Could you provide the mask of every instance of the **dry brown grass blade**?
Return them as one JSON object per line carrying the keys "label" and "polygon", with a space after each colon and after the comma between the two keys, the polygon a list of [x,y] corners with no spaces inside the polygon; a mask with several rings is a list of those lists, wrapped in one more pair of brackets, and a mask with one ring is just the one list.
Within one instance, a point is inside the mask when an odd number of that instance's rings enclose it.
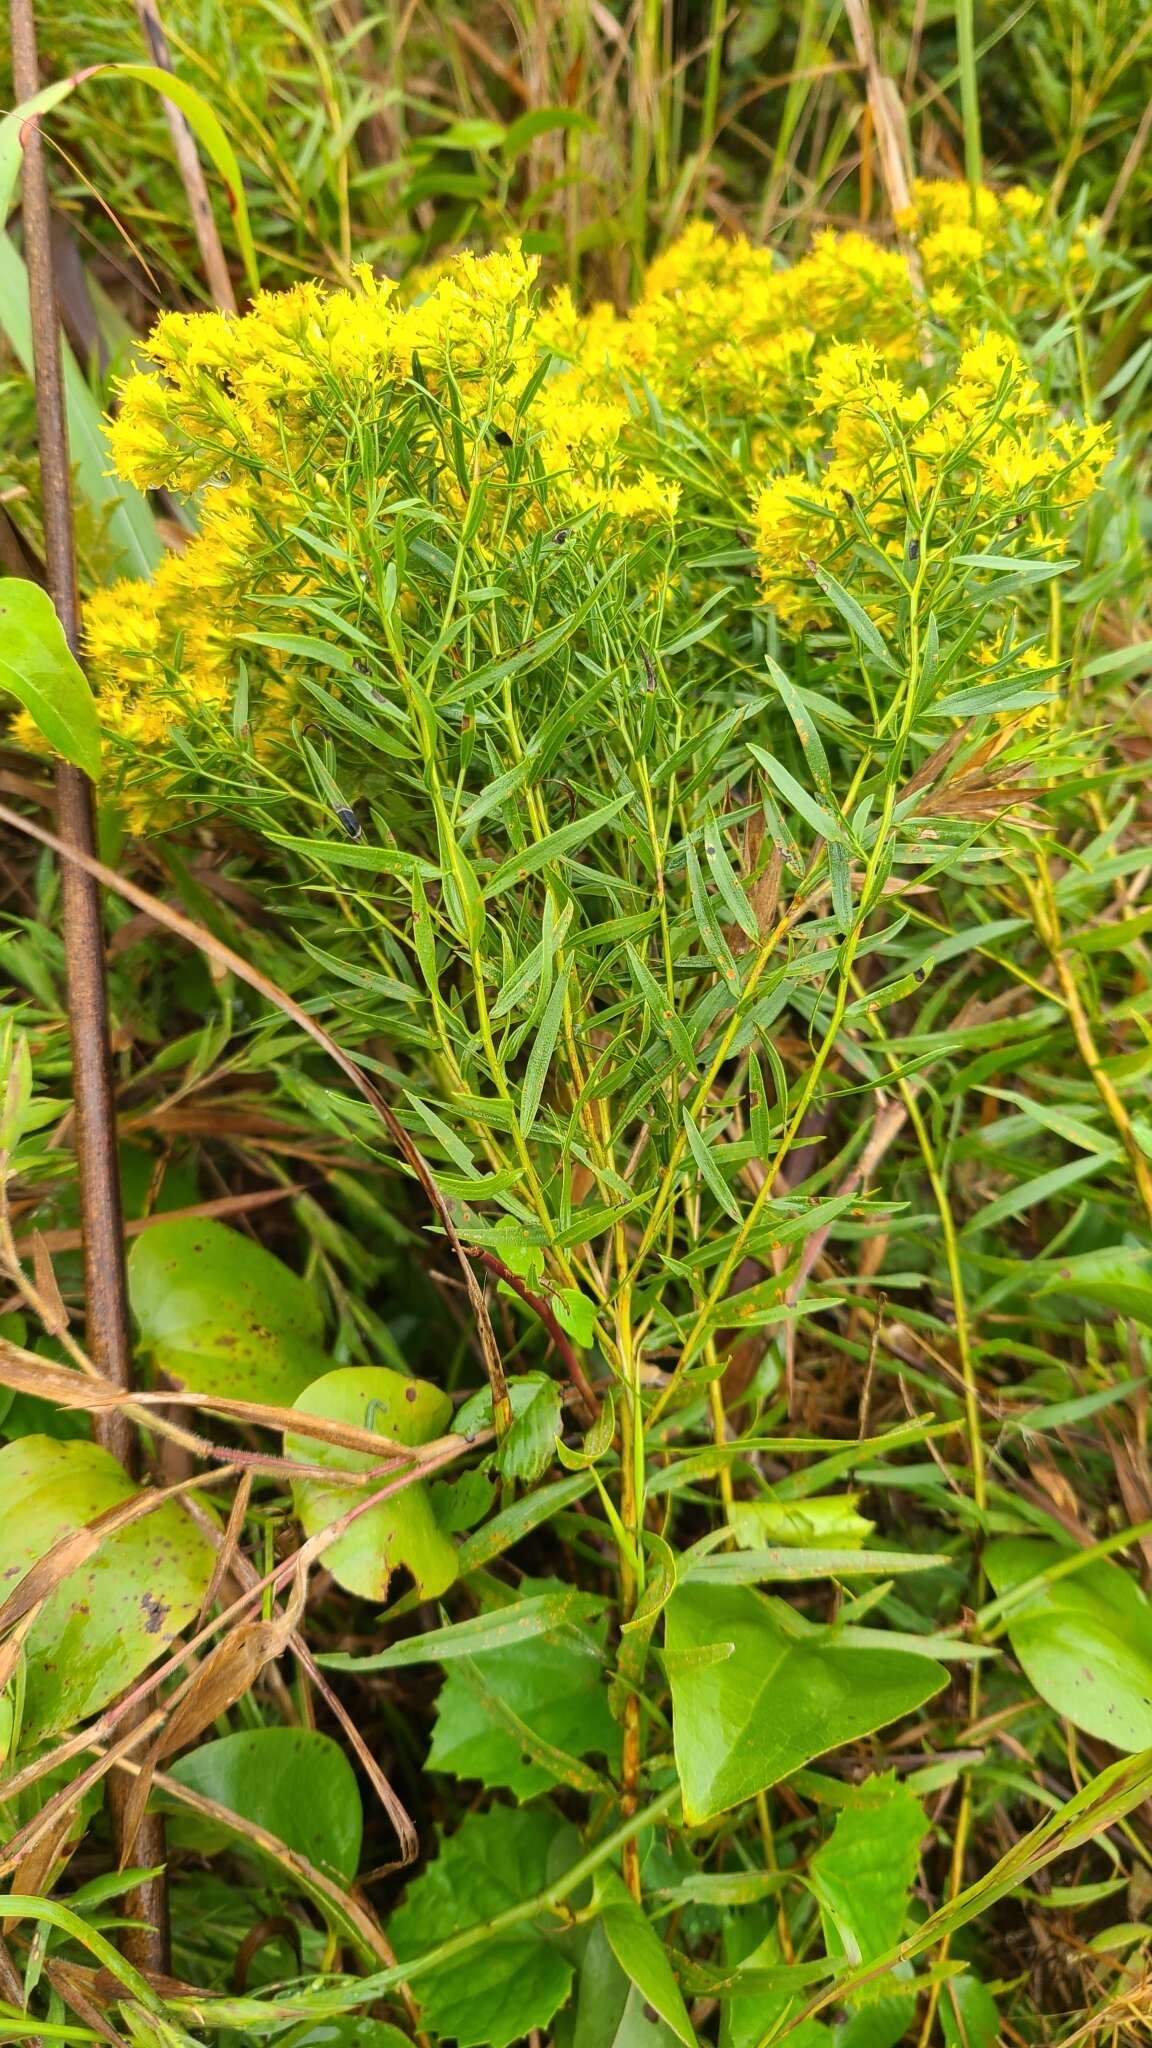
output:
{"label": "dry brown grass blade", "polygon": [[[380,1119],[400,1155],[421,1184],[456,1255],[476,1323],[491,1390],[498,1433],[503,1434],[511,1420],[511,1405],[503,1365],[485,1298],[451,1212],[426,1161],[377,1088],[331,1035],[292,997],[213,934],[89,854],[0,803],[0,822],[44,845],[96,881],[152,915],[156,921],[242,980],[293,1022],[330,1057]],[[534,1295],[530,1302],[540,1314],[543,1306]],[[487,1254],[478,1253],[479,1263],[487,1263]]]}
{"label": "dry brown grass blade", "polygon": [[[333,1691],[299,1630],[292,1636],[291,1651],[339,1724],[395,1830],[400,1847],[396,1867],[401,1868],[416,1860],[420,1843],[413,1822],[337,1693]],[[238,1547],[229,1548],[230,1523],[223,1537],[197,1501],[190,1500],[187,1511],[218,1550],[218,1563],[212,1579],[223,1578],[221,1562],[227,1554],[231,1575],[240,1586],[250,1591],[259,1585],[259,1576],[254,1566]]]}
{"label": "dry brown grass blade", "polygon": [[[183,114],[170,100],[164,100],[164,110],[197,242],[214,302],[220,311],[235,314],[237,307],[233,286],[216,224],[206,179],[192,132]],[[155,0],[136,0],[136,12],[154,65],[170,73],[174,69]]]}
{"label": "dry brown grass blade", "polygon": [[447,1465],[492,1437],[492,1430],[483,1430],[469,1441],[458,1437],[442,1440],[438,1455],[366,1496],[314,1535],[295,1554],[248,1587],[235,1602],[142,1679],[86,1729],[75,1732],[50,1751],[13,1773],[5,1782],[5,1798],[8,1802],[74,1757],[102,1744],[126,1721],[134,1724],[76,1781],[48,1799],[40,1811],[12,1841],[0,1848],[0,1878],[9,1872],[18,1858],[53,1824],[54,1815],[79,1792],[98,1782],[117,1760],[153,1732],[164,1720],[164,1709],[154,1710],[138,1723],[133,1722],[151,1693],[177,1673],[212,1635],[245,1619],[247,1610],[266,1593],[276,1595],[299,1573],[311,1567],[359,1518],[418,1479]]}
{"label": "dry brown grass blade", "polygon": [[155,1770],[160,1762],[187,1746],[252,1689],[265,1666],[282,1655],[296,1629],[305,1605],[305,1574],[299,1572],[283,1614],[272,1619],[243,1622],[229,1632],[194,1671],[171,1703],[169,1714],[146,1757],[142,1759],[125,1803],[119,1850],[122,1868],[128,1867],[145,1812]]}
{"label": "dry brown grass blade", "polygon": [[[435,1445],[408,1446],[365,1428],[271,1404],[264,1404],[177,1388],[128,1393],[95,1376],[88,1378],[71,1369],[53,1366],[36,1354],[0,1337],[0,1386],[49,1400],[66,1409],[97,1413],[124,1407],[138,1412],[136,1419],[154,1427],[155,1411],[166,1406],[202,1411],[256,1427],[302,1435],[372,1456],[381,1471],[401,1462],[419,1462]],[[252,1454],[213,1444],[185,1430],[180,1439],[188,1448],[239,1464],[250,1462]],[[270,1457],[259,1459],[259,1467],[318,1476],[323,1468],[306,1466],[299,1461]],[[341,1484],[362,1485],[372,1472],[343,1474]]]}
{"label": "dry brown grass blade", "polygon": [[89,1996],[89,1987],[83,1980],[84,1974],[75,1966],[48,1957],[44,1967],[44,1975],[64,2004],[78,2020],[111,2048],[128,2048],[123,2037],[115,2031],[93,1996]]}
{"label": "dry brown grass blade", "polygon": [[[124,1233],[126,1239],[138,1236],[162,1223],[184,1220],[218,1219],[247,1214],[306,1192],[305,1183],[293,1182],[282,1187],[223,1197],[186,1207],[161,1211],[125,1222]],[[59,1229],[42,1233],[34,1232],[26,1237],[15,1240],[15,1248],[20,1257],[34,1255],[37,1240],[47,1253],[76,1251],[82,1247],[83,1235],[79,1230]]]}
{"label": "dry brown grass blade", "polygon": [[19,1623],[65,1579],[80,1568],[112,1533],[150,1514],[167,1503],[197,1489],[226,1480],[234,1475],[234,1466],[204,1474],[197,1474],[161,1489],[146,1489],[106,1510],[87,1523],[65,1533],[30,1568],[0,1608],[0,1635]]}
{"label": "dry brown grass blade", "polygon": [[241,1475],[231,1506],[226,1527],[222,1537],[206,1515],[193,1514],[198,1526],[209,1535],[218,1552],[198,1617],[198,1625],[203,1626],[218,1598],[225,1578],[234,1571],[240,1556],[239,1546],[244,1527],[252,1489],[252,1473],[246,1470]]}
{"label": "dry brown grass blade", "polygon": [[910,170],[907,131],[902,102],[895,82],[881,71],[876,51],[869,0],[843,0],[858,59],[865,76],[866,89],[883,181],[890,209],[895,218],[910,206]]}

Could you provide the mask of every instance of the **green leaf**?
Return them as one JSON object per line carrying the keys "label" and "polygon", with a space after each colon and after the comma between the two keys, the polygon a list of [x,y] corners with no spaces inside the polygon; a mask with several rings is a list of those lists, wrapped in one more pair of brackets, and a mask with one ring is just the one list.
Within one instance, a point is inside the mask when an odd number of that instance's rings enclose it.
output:
{"label": "green leaf", "polygon": [[[104,1706],[163,1653],[196,1616],[210,1579],[215,1553],[210,1543],[173,1501],[99,1540],[98,1547],[49,1593],[25,1643],[27,1673],[22,1725],[22,1740],[33,1743],[73,1725]],[[28,1435],[0,1449],[0,1587],[8,1598],[32,1566],[61,1538],[135,1497],[138,1491],[109,1452],[84,1441]]]}
{"label": "green leaf", "polygon": [[[324,1562],[342,1587],[367,1599],[385,1600],[393,1570],[403,1565],[410,1573],[421,1598],[435,1598],[456,1579],[456,1550],[439,1526],[426,1483],[416,1479],[363,1513],[324,1553]],[[428,1442],[443,1433],[452,1418],[452,1403],[437,1387],[381,1367],[346,1367],[326,1374],[308,1386],[293,1405],[302,1413],[378,1430],[382,1437],[413,1447]],[[292,1483],[296,1510],[307,1537],[316,1534],[366,1497],[363,1489],[300,1478]],[[289,1432],[284,1439],[285,1455],[347,1474],[372,1471],[373,1455]]]}
{"label": "green leaf", "polygon": [[600,1921],[592,1924],[581,1960],[574,2023],[570,2035],[555,2034],[556,2048],[582,2048],[671,2048],[677,2037],[620,1968]]}
{"label": "green leaf", "polygon": [[856,1512],[860,1496],[855,1494],[835,1496],[817,1496],[796,1500],[733,1501],[728,1510],[728,1520],[737,1544],[744,1550],[773,1545],[798,1546],[831,1543],[857,1550],[876,1525]]}
{"label": "green leaf", "polygon": [[493,1611],[401,1641],[384,1650],[360,1657],[346,1653],[332,1653],[317,1660],[330,1668],[372,1671],[403,1668],[428,1663],[447,1663],[460,1659],[482,1660],[485,1653],[508,1649],[585,1621],[604,1607],[604,1597],[566,1587],[517,1601]]}
{"label": "green leaf", "polygon": [[742,1215],[740,1204],[724,1179],[714,1155],[692,1116],[689,1106],[685,1102],[682,1106],[682,1118],[689,1147],[702,1178],[720,1207],[738,1224]]}
{"label": "green leaf", "polygon": [[[168,1767],[170,1775],[186,1788],[198,1792],[270,1832],[317,1867],[351,1882],[359,1866],[363,1820],[360,1795],[354,1770],[337,1741],[308,1727],[269,1726],[237,1732],[199,1746]],[[168,1823],[171,1841],[212,1854],[222,1830],[177,1808],[178,1818]]]}
{"label": "green leaf", "polygon": [[291,2048],[411,2048],[410,2038],[389,2023],[364,2016],[343,2015],[328,2018],[300,2032],[296,2026],[290,2030]]}
{"label": "green leaf", "polygon": [[[486,1813],[468,1815],[452,1837],[442,1838],[438,1855],[409,1887],[402,1906],[392,1917],[387,1930],[400,1962],[408,1962],[445,1942],[453,1934],[486,1921],[536,1894],[558,1875],[551,1863],[559,1823],[549,1813],[496,1807]],[[568,1995],[574,1967],[556,1941],[527,1921],[501,1931],[421,1977],[420,1999],[425,2025],[432,2034],[449,2036],[461,2048],[508,2048],[536,2028],[545,2028]]]}
{"label": "green leaf", "polygon": [[[103,570],[109,581],[119,576],[147,576],[160,563],[165,551],[146,497],[132,486],[110,475],[108,448],[101,409],[81,371],[67,340],[62,337],[61,346],[70,456],[77,487],[87,501],[103,536]],[[0,329],[29,379],[35,376],[26,268],[10,239],[0,232]]]}
{"label": "green leaf", "polygon": [[522,153],[537,136],[562,128],[596,133],[596,123],[585,113],[578,108],[565,106],[544,106],[532,110],[511,123],[505,132],[500,145],[503,154],[511,159]]}
{"label": "green leaf", "polygon": [[[770,1787],[808,1760],[910,1713],[947,1683],[947,1672],[935,1661],[898,1651],[847,1648],[788,1636],[769,1602],[750,1589],[720,1585],[681,1584],[666,1609],[666,1652],[672,1691],[675,1756],[688,1823],[694,1826]],[[716,1650],[720,1661],[705,1661]]]}
{"label": "green leaf", "polygon": [[842,819],[817,801],[776,758],[754,743],[749,741],[749,750],[768,775],[780,794],[812,827],[818,834],[833,844],[847,844],[847,835]]}
{"label": "green leaf", "polygon": [[252,1239],[211,1219],[182,1218],[152,1224],[136,1241],[128,1262],[130,1300],[144,1344],[158,1368],[177,1384],[199,1393],[288,1406],[329,1364],[320,1343],[324,1321],[316,1295],[297,1275]]}
{"label": "green leaf", "polygon": [[898,673],[898,667],[873,621],[856,600],[833,575],[811,561],[808,566],[817,583],[852,631],[868,650],[891,672]]}
{"label": "green leaf", "polygon": [[645,2000],[687,2048],[696,2048],[696,2037],[682,1996],[661,1941],[654,1932],[639,1905],[614,1871],[603,1868],[597,1875],[597,1896],[601,1905],[601,1926],[618,1963]]}
{"label": "green leaf", "polygon": [[869,1779],[857,1802],[841,1811],[829,1840],[811,1860],[807,1877],[822,1909],[827,1951],[854,1964],[875,1959],[901,1938],[918,1865],[919,1847],[929,1827],[922,1806],[914,1794],[891,1775]]}
{"label": "green leaf", "polygon": [[1000,2038],[999,2013],[993,1996],[982,1980],[969,1970],[962,1975],[949,1980],[942,1989],[939,2008],[940,2021],[946,2048],[996,2048]]}
{"label": "green leaf", "polygon": [[[539,1478],[553,1460],[561,1416],[560,1392],[557,1383],[544,1373],[509,1376],[508,1389],[514,1419],[496,1453],[497,1470],[504,1476],[530,1483]],[[465,1402],[458,1412],[455,1426],[463,1436],[493,1424],[492,1392],[485,1388]]]}
{"label": "green leaf", "polygon": [[[1005,1616],[1011,1646],[1032,1685],[1045,1701],[1078,1728],[1130,1753],[1152,1746],[1152,1611],[1133,1578],[1116,1563],[1101,1559],[1038,1589],[1018,1607],[1009,1603]],[[989,1545],[985,1556],[986,1572],[997,1595],[1002,1595],[1064,1560],[1070,1554],[1057,1543],[1031,1538],[1004,1538]]]}
{"label": "green leaf", "polygon": [[526,1067],[519,1108],[519,1121],[523,1137],[528,1138],[534,1123],[562,1022],[570,970],[566,967],[556,980],[547,1003]]}
{"label": "green leaf", "polygon": [[0,123],[0,227],[8,217],[22,154],[23,132],[30,116],[43,117],[80,85],[94,79],[129,78],[143,84],[179,108],[206,155],[223,179],[251,290],[259,291],[259,272],[238,161],[219,118],[206,98],[178,75],[154,65],[131,63],[99,64],[48,85],[10,112]]}
{"label": "green leaf", "polygon": [[558,1779],[542,1757],[524,1753],[512,1730],[493,1715],[485,1701],[484,1690],[498,1698],[546,1744],[571,1757],[598,1755],[617,1763],[621,1737],[610,1713],[602,1659],[603,1624],[596,1631],[554,1624],[546,1635],[534,1632],[541,1611],[549,1608],[574,1620],[587,1620],[589,1607],[602,1604],[563,1588],[477,1619],[490,1630],[527,1608],[535,1608],[532,1634],[507,1635],[496,1649],[479,1649],[470,1668],[482,1679],[483,1691],[470,1682],[470,1674],[451,1669],[440,1694],[428,1765],[463,1779],[474,1778],[489,1786],[505,1786],[521,1801],[550,1788]]}
{"label": "green leaf", "polygon": [[99,723],[94,699],[86,677],[69,648],[64,631],[49,595],[38,585],[20,578],[0,578],[0,690],[13,696],[24,707],[55,752],[96,780],[99,776],[101,755]]}
{"label": "green leaf", "polygon": [[570,860],[581,845],[603,831],[633,799],[629,791],[593,811],[577,818],[519,851],[497,867],[484,886],[484,897],[491,898],[552,863]]}
{"label": "green leaf", "polygon": [[1040,1270],[1037,1292],[1042,1296],[1066,1295],[1113,1310],[1152,1327],[1152,1255],[1142,1246],[1127,1245],[1110,1247],[1045,1263]]}

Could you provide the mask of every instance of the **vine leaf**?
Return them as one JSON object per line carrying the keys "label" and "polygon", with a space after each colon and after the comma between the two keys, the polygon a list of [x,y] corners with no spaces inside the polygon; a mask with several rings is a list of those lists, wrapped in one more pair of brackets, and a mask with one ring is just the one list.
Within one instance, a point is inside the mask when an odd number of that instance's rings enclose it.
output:
{"label": "vine leaf", "polygon": [[[26,1685],[21,1722],[21,1741],[29,1743],[66,1729],[102,1707],[159,1657],[197,1614],[211,1575],[215,1551],[175,1503],[170,1502],[114,1531],[49,1593],[25,1640]],[[91,1443],[29,1435],[0,1449],[0,1590],[10,1595],[30,1568],[61,1539],[136,1496],[138,1492],[111,1454]]]}
{"label": "vine leaf", "polygon": [[[436,1724],[428,1757],[428,1767],[492,1786],[506,1786],[521,1801],[549,1788],[557,1781],[544,1750],[527,1755],[512,1728],[497,1719],[487,1701],[494,1697],[547,1746],[574,1758],[598,1754],[617,1763],[621,1734],[610,1713],[602,1663],[603,1624],[594,1630],[587,1622],[582,1627],[563,1626],[550,1633],[524,1638],[475,1655],[466,1668],[451,1667],[438,1699]],[[537,1590],[542,1598],[566,1596],[562,1587],[524,1580],[521,1591]],[[497,1621],[514,1610],[504,1609],[489,1618]]]}
{"label": "vine leaf", "polygon": [[[394,1568],[407,1567],[423,1600],[440,1595],[457,1576],[457,1553],[439,1524],[427,1484],[418,1478],[365,1512],[325,1551],[325,1564],[344,1588],[369,1599],[385,1600]],[[441,1434],[452,1417],[452,1403],[436,1386],[381,1367],[348,1367],[327,1373],[307,1387],[293,1405],[301,1413],[379,1430],[382,1438],[412,1447],[427,1443]],[[297,1513],[307,1536],[317,1534],[365,1497],[361,1488],[300,1478],[293,1486]],[[343,1474],[372,1472],[373,1456],[309,1437],[285,1435],[285,1455]],[[387,1455],[382,1440],[380,1461]]]}

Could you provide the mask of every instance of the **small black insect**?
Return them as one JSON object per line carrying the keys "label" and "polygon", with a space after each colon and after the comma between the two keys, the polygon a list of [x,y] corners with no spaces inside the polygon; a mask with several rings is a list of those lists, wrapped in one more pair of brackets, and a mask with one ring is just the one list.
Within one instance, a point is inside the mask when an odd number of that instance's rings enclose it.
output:
{"label": "small black insect", "polygon": [[647,649],[642,646],[640,652],[645,671],[646,681],[645,686],[648,693],[655,692],[657,685],[657,674],[651,657]]}
{"label": "small black insect", "polygon": [[909,540],[907,552],[909,561],[913,563],[918,562],[920,555],[920,546],[918,538],[913,538]]}
{"label": "small black insect", "polygon": [[559,545],[564,543],[569,536],[570,529],[565,528],[561,528],[552,534],[551,539],[553,543]]}
{"label": "small black insect", "polygon": [[347,806],[338,806],[335,813],[336,817],[350,839],[357,842],[363,835],[363,829],[353,809]]}
{"label": "small black insect", "polygon": [[352,663],[353,670],[358,676],[367,677],[370,672],[368,664],[361,659],[355,658]]}
{"label": "small black insect", "polygon": [[508,447],[512,445],[512,436],[502,428],[493,428],[492,431],[494,439],[499,446],[504,447]]}

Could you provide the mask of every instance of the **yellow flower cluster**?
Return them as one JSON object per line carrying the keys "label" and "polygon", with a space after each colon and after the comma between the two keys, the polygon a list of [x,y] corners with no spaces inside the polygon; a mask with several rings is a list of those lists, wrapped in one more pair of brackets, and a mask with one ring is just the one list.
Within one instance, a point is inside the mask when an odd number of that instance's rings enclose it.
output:
{"label": "yellow flower cluster", "polygon": [[[1093,489],[1110,449],[1102,430],[1052,421],[1014,343],[965,314],[970,332],[942,345],[947,290],[967,305],[976,276],[1034,235],[1038,201],[1023,191],[980,195],[974,223],[967,186],[918,184],[905,230],[916,238],[937,321],[934,332],[907,257],[858,234],[821,233],[796,264],[697,221],[651,264],[634,308],[578,310],[565,289],[538,303],[535,260],[514,245],[482,258],[463,254],[424,277],[417,295],[359,270],[355,290],[331,291],[312,283],[258,297],[244,316],[167,314],[148,342],[149,367],[127,378],[110,438],[114,468],[133,483],[197,494],[199,531],[150,584],[121,584],[91,601],[87,624],[88,655],[125,786],[145,785],[144,809],[165,783],[164,757],[173,729],[203,723],[227,739],[242,655],[249,683],[245,743],[265,757],[285,740],[301,691],[294,656],[267,643],[316,630],[300,609],[317,591],[317,552],[302,540],[323,525],[327,560],[339,560],[353,590],[367,581],[361,537],[383,501],[423,493],[436,518],[468,522],[473,543],[497,555],[512,503],[540,528],[586,513],[655,532],[671,550],[686,473],[708,516],[739,525],[753,473],[755,542],[765,599],[790,628],[828,619],[810,564],[833,566],[863,528],[873,547],[896,558],[909,528],[933,520],[944,538],[967,520],[986,533],[1028,518],[1057,546],[1059,519]],[[690,471],[676,472],[668,414],[697,438]]]}
{"label": "yellow flower cluster", "polygon": [[915,181],[909,207],[897,224],[917,245],[931,312],[946,325],[994,305],[999,315],[1015,318],[1056,308],[1064,284],[1081,285],[1087,274],[1087,240],[1092,224],[1066,244],[1051,228],[1041,226],[1042,196],[1020,185],[1000,193],[981,187],[974,197],[966,184],[945,180]]}
{"label": "yellow flower cluster", "polygon": [[[809,403],[822,428],[806,469],[773,479],[758,493],[755,509],[755,542],[765,599],[792,629],[831,622],[813,568],[835,571],[839,556],[860,536],[894,560],[904,553],[909,535],[945,559],[961,530],[969,550],[989,552],[1027,525],[1029,546],[1055,552],[1063,543],[1062,522],[1096,487],[1113,448],[1106,428],[1052,419],[1016,345],[1001,334],[970,340],[947,380],[896,378],[871,344],[835,343],[815,359],[808,382]],[[882,599],[873,614],[881,623],[890,608]]]}
{"label": "yellow flower cluster", "polygon": [[866,336],[881,353],[899,362],[915,355],[921,324],[906,260],[860,234],[819,233],[809,254],[784,268],[770,250],[720,235],[709,223],[696,221],[650,266],[637,304],[623,317],[600,305],[581,321],[567,293],[559,293],[541,319],[541,333],[573,366],[567,388],[597,393],[605,404],[619,403],[621,379],[648,391],[663,409],[750,421],[799,421],[797,401],[807,365],[821,341],[837,335]]}

